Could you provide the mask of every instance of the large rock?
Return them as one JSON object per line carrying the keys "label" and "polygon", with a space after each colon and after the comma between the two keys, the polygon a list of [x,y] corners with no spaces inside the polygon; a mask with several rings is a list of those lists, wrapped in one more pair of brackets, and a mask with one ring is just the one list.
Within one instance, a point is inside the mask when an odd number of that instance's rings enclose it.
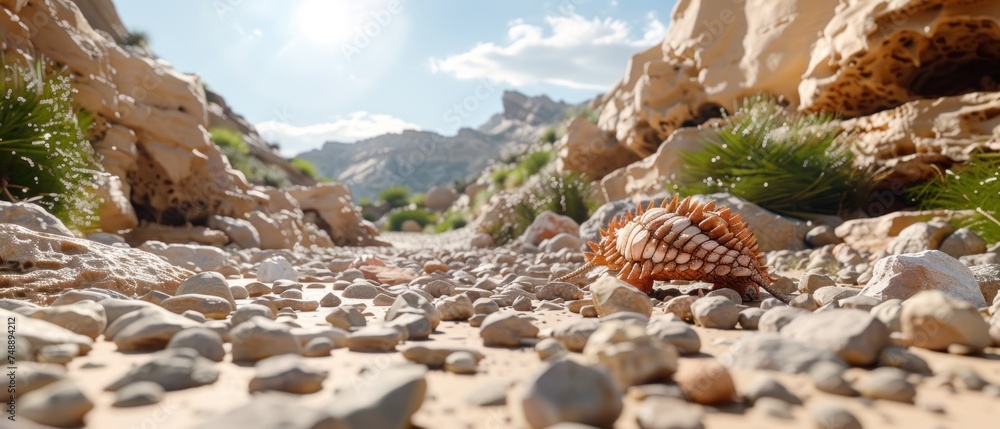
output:
{"label": "large rock", "polygon": [[[335,395],[328,409],[332,418],[341,422],[349,428],[371,428],[404,429],[411,427],[411,418],[421,406],[427,393],[427,368],[421,365],[403,364],[382,368],[372,375],[362,375],[363,389],[346,389]],[[330,425],[321,427],[339,428],[343,426]]]}
{"label": "large rock", "polygon": [[900,318],[901,329],[903,336],[911,345],[928,349],[944,351],[953,345],[960,345],[978,351],[990,345],[992,341],[989,335],[989,325],[979,313],[977,309],[965,301],[956,299],[938,289],[920,292],[904,303]]}
{"label": "large rock", "polygon": [[943,240],[955,231],[953,227],[946,222],[938,221],[932,222],[919,222],[909,226],[902,230],[889,246],[889,253],[896,254],[917,253],[926,250],[935,250],[939,249]]}
{"label": "large rock", "polygon": [[228,254],[217,247],[193,244],[168,244],[158,241],[147,241],[138,247],[139,249],[159,256],[171,264],[193,270],[198,269],[204,271],[220,271],[232,267],[236,267],[235,263],[229,261]]}
{"label": "large rock", "polygon": [[524,383],[520,395],[520,406],[529,426],[534,429],[548,428],[558,423],[577,423],[599,427],[611,427],[618,418],[623,408],[622,392],[609,375],[602,369],[580,364],[571,360],[558,360],[547,364],[528,378]]}
{"label": "large rock", "polygon": [[436,186],[430,188],[426,193],[426,198],[424,204],[425,207],[429,210],[437,212],[443,212],[449,209],[454,202],[460,197],[454,188],[445,186]]}
{"label": "large rock", "polygon": [[758,333],[745,336],[736,341],[722,357],[719,361],[728,368],[734,369],[772,370],[790,373],[801,373],[807,371],[819,362],[830,362],[842,367],[846,366],[844,362],[834,351],[805,342],[785,338],[776,333]]}
{"label": "large rock", "polygon": [[74,237],[71,231],[57,218],[46,211],[40,206],[30,203],[18,202],[20,203],[12,203],[0,200],[0,224],[14,224],[34,231],[63,236],[68,237]]}
{"label": "large rock", "polygon": [[[915,224],[932,220],[939,217],[944,218],[948,214],[943,211],[899,211],[876,217],[847,220],[835,228],[835,235],[856,250],[874,252],[882,250],[888,250],[889,245],[893,242],[892,238],[898,236],[905,229]],[[895,196],[890,193],[894,198],[902,198],[902,194]],[[887,204],[892,203],[886,199]]]}
{"label": "large rock", "polygon": [[579,226],[572,218],[547,211],[537,216],[525,231],[522,236],[523,242],[536,246],[540,245],[542,241],[556,236],[561,233],[566,233],[578,235],[579,231]]}
{"label": "large rock", "polygon": [[861,295],[870,296],[881,300],[892,299],[906,299],[921,291],[928,290],[939,290],[951,296],[965,301],[976,307],[986,307],[987,305],[978,283],[970,269],[954,258],[936,249],[917,253],[888,256],[875,263],[873,270],[872,278],[861,291]]}
{"label": "large rock", "polygon": [[156,290],[173,294],[181,281],[193,273],[168,263],[153,254],[134,249],[108,246],[87,240],[40,233],[12,224],[0,224],[0,258],[7,268],[0,272],[0,298],[20,298],[48,304],[63,290],[96,287],[110,289],[127,295],[136,296]]}
{"label": "large rock", "polygon": [[853,309],[834,309],[817,313],[804,314],[794,319],[779,331],[782,336],[832,350],[848,363],[857,366],[870,366],[876,362],[882,349],[889,344],[889,329],[885,324],[865,311]]}
{"label": "large rock", "polygon": [[313,212],[318,217],[317,222],[321,229],[326,232],[336,245],[343,246],[383,246],[388,244],[377,239],[378,229],[370,222],[362,218],[361,209],[353,204],[350,190],[346,184],[329,182],[310,187],[293,187],[286,190],[299,204],[302,211],[308,214]]}
{"label": "large rock", "polygon": [[257,248],[261,247],[261,242],[259,233],[249,221],[242,219],[216,215],[209,217],[208,224],[209,227],[221,231],[227,235],[231,242],[242,248]]}
{"label": "large rock", "polygon": [[613,134],[603,131],[596,125],[581,117],[576,117],[567,125],[565,135],[558,145],[557,170],[562,171],[574,171],[582,173],[594,180],[598,180],[613,171],[637,161],[641,158],[618,143]]}
{"label": "large rock", "polygon": [[642,314],[648,317],[652,314],[652,303],[647,295],[626,282],[609,275],[604,275],[591,285],[592,300],[599,316],[606,316],[620,312],[630,312]]}
{"label": "large rock", "polygon": [[75,333],[58,325],[43,320],[27,317],[12,311],[0,309],[0,319],[5,321],[15,317],[17,321],[14,336],[17,345],[21,345],[25,347],[16,347],[15,352],[22,356],[34,356],[39,349],[48,346],[56,346],[64,344],[71,344],[79,348],[82,354],[88,353],[92,348],[93,340],[87,336]]}
{"label": "large rock", "polygon": [[653,382],[670,376],[677,370],[679,353],[673,345],[659,337],[648,334],[643,324],[626,321],[607,321],[590,336],[583,351],[584,355],[590,362],[604,367],[621,388]]}

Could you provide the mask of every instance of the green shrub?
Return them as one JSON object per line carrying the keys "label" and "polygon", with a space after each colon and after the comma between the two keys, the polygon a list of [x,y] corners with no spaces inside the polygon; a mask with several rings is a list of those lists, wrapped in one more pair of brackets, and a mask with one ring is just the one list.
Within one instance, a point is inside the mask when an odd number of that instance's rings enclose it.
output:
{"label": "green shrub", "polygon": [[389,231],[400,231],[403,223],[408,220],[412,220],[418,223],[422,228],[434,223],[438,217],[434,214],[422,209],[407,209],[388,214],[387,227]]}
{"label": "green shrub", "polygon": [[952,222],[961,227],[968,227],[990,243],[1000,242],[1000,153],[974,155],[967,164],[948,171],[941,177],[909,189],[907,194],[921,209],[943,209],[965,211],[955,216]]}
{"label": "green shrub", "polygon": [[815,214],[837,214],[860,207],[868,197],[871,187],[869,170],[853,167],[853,154],[840,137],[842,130],[832,122],[833,116],[828,114],[789,115],[772,99],[758,96],[747,100],[734,117],[725,117],[726,123],[702,150],[681,154],[686,166],[679,185],[673,188],[685,195],[727,192],[745,199],[776,213],[799,217]]}
{"label": "green shrub", "polygon": [[536,151],[528,154],[518,164],[517,168],[522,169],[527,176],[531,176],[538,173],[543,168],[551,161],[553,155],[552,151]]}
{"label": "green shrub", "polygon": [[526,172],[524,169],[518,168],[514,168],[508,171],[504,184],[504,188],[509,189],[516,188],[522,186],[527,180],[530,176]]}
{"label": "green shrub", "polygon": [[364,207],[373,205],[373,200],[369,197],[363,197],[359,200],[358,205]]}
{"label": "green shrub", "polygon": [[95,174],[101,171],[94,151],[85,134],[90,127],[89,116],[84,112],[77,114],[72,105],[73,90],[67,76],[46,70],[40,60],[33,67],[3,63],[3,76],[0,87],[5,99],[0,105],[0,199],[11,201],[28,201],[40,205],[71,227],[86,231],[96,226],[98,200],[93,192]]}
{"label": "green shrub", "polygon": [[448,211],[441,219],[435,227],[435,232],[442,233],[451,230],[458,229],[464,227],[468,224],[468,221],[463,213],[456,211]]}
{"label": "green shrub", "polygon": [[133,46],[148,47],[149,43],[149,38],[147,33],[140,31],[132,31],[123,39],[123,44],[127,46]]}
{"label": "green shrub", "polygon": [[379,201],[387,203],[393,208],[403,207],[409,204],[410,189],[404,186],[392,186],[381,191],[379,195]]}
{"label": "green shrub", "polygon": [[426,200],[426,194],[422,193],[419,193],[414,195],[410,198],[409,202],[417,207],[424,207]]}
{"label": "green shrub", "polygon": [[230,149],[235,153],[247,155],[249,154],[249,147],[239,132],[227,128],[215,127],[210,132],[212,141],[221,149]]}
{"label": "green shrub", "polygon": [[494,185],[498,188],[504,188],[510,174],[511,169],[507,168],[503,168],[493,172],[491,175],[491,180]]}
{"label": "green shrub", "polygon": [[561,137],[560,133],[556,127],[551,127],[546,129],[540,138],[541,143],[554,143],[560,139]]}
{"label": "green shrub", "polygon": [[496,245],[502,245],[520,236],[540,213],[548,211],[569,217],[580,223],[588,219],[597,206],[591,181],[584,175],[574,172],[547,175],[519,201],[514,204],[507,218],[487,226],[487,231],[493,238]]}
{"label": "green shrub", "polygon": [[220,150],[228,159],[233,168],[243,172],[249,182],[256,184],[281,188],[288,186],[290,182],[287,173],[278,166],[266,164],[256,157],[250,155],[249,146],[239,132],[221,127],[215,127],[210,132],[212,141],[218,146]]}
{"label": "green shrub", "polygon": [[295,168],[301,172],[305,175],[311,178],[316,179],[320,178],[320,176],[317,167],[311,162],[307,160],[300,158],[293,158],[288,162]]}

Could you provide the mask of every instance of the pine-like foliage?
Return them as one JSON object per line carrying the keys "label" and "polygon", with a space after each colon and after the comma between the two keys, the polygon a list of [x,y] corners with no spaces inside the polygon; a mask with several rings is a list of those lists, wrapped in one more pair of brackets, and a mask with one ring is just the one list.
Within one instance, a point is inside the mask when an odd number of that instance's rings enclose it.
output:
{"label": "pine-like foliage", "polygon": [[959,226],[968,227],[990,243],[1000,242],[1000,153],[977,154],[966,164],[947,171],[941,177],[910,189],[908,194],[917,205],[924,209],[944,209],[962,211],[951,221]]}
{"label": "pine-like foliage", "polygon": [[73,91],[68,77],[46,70],[41,60],[32,66],[11,64],[1,61],[3,71],[0,83],[0,187],[0,199],[7,201],[27,201],[40,205],[72,228],[87,230],[96,226],[98,200],[93,191],[95,174],[101,171],[94,151],[85,134],[90,126],[89,115],[77,113],[72,104]]}
{"label": "pine-like foliage", "polygon": [[727,122],[701,150],[682,154],[686,167],[679,184],[674,184],[674,189],[685,195],[727,192],[745,199],[776,213],[799,217],[820,214],[837,214],[859,207],[867,199],[870,192],[870,171],[853,166],[853,156],[839,127],[832,123],[833,116],[828,114],[788,114],[774,100],[764,97],[754,97],[747,100],[734,116],[724,118]]}

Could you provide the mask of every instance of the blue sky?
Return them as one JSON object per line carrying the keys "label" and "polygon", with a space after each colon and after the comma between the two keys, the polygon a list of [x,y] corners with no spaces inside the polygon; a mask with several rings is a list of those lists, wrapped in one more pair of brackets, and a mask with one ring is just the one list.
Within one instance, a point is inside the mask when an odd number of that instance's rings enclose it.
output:
{"label": "blue sky", "polygon": [[209,86],[224,96],[233,108],[259,127],[264,138],[281,144],[283,154],[290,156],[321,145],[326,140],[350,142],[388,132],[419,128],[452,135],[459,127],[476,127],[501,110],[502,90],[513,89],[532,95],[544,94],[571,102],[580,102],[606,90],[623,72],[630,55],[661,42],[674,0],[489,0],[466,1],[424,0],[121,0],[115,3],[124,23],[131,29],[148,33],[153,51],[183,72],[197,72]]}

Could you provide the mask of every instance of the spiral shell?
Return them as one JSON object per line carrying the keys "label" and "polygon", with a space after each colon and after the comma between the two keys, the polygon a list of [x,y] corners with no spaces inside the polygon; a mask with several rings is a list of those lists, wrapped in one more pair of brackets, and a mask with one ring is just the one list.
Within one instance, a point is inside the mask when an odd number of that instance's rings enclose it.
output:
{"label": "spiral shell", "polygon": [[658,207],[651,202],[647,208],[640,207],[634,212],[628,212],[610,222],[607,230],[601,229],[601,243],[588,243],[594,252],[585,254],[591,264],[607,266],[611,271],[617,271],[617,277],[649,293],[655,280],[698,280],[712,283],[717,287],[736,289],[746,300],[755,300],[759,295],[759,287],[766,288],[772,282],[755,237],[739,214],[733,214],[728,207],[716,205],[715,201],[701,205],[689,197],[681,201],[675,196],[671,201],[666,200]]}

